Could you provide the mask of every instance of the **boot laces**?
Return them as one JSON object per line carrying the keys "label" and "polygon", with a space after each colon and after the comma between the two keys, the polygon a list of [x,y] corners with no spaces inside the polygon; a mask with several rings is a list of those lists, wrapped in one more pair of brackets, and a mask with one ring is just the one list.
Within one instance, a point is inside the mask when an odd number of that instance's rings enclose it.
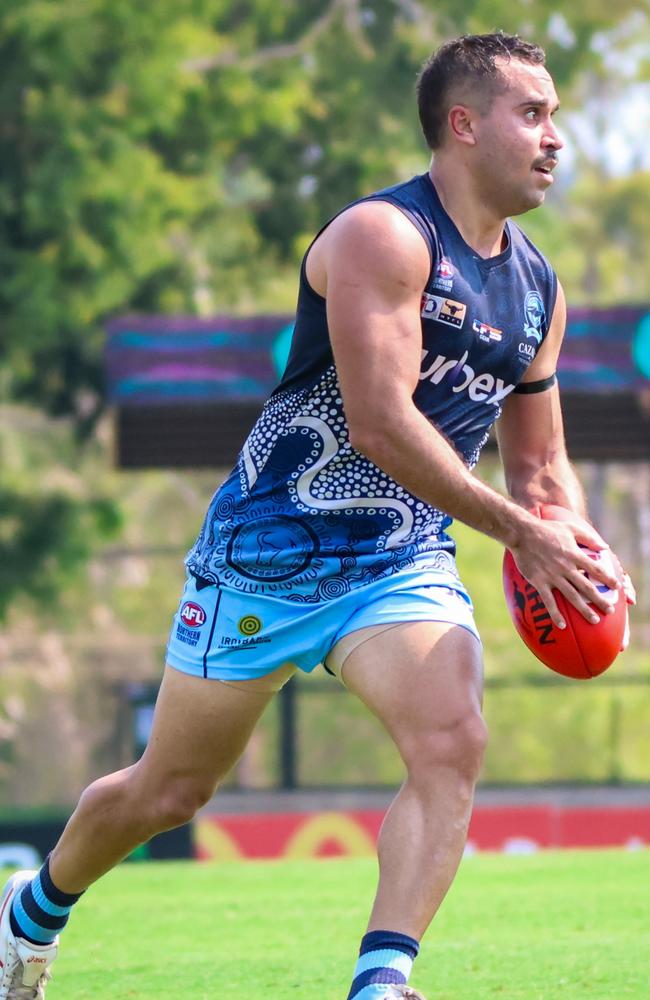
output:
{"label": "boot laces", "polygon": [[22,980],[23,965],[13,945],[9,943],[8,965],[14,967],[8,987],[0,992],[0,1000],[44,1000],[46,983],[52,978],[50,973],[47,969],[40,977],[37,983],[33,986],[26,986]]}

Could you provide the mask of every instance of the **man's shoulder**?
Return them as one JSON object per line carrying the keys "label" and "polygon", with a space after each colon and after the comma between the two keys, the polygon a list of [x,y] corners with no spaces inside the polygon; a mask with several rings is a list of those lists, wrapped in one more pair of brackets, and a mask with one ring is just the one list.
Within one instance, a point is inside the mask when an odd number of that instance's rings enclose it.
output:
{"label": "man's shoulder", "polygon": [[423,281],[429,273],[430,259],[421,229],[399,205],[386,200],[363,200],[353,204],[335,219],[326,236],[323,247],[330,262],[334,258],[338,264],[360,265],[366,259],[374,264],[373,270],[380,270],[383,264],[389,271],[399,271],[404,262],[410,267],[423,268]]}
{"label": "man's shoulder", "polygon": [[361,201],[353,203],[337,216],[331,228],[332,232],[362,229],[365,233],[370,234],[375,230],[379,231],[388,230],[391,235],[408,240],[414,236],[412,223],[409,215],[397,199],[370,197]]}

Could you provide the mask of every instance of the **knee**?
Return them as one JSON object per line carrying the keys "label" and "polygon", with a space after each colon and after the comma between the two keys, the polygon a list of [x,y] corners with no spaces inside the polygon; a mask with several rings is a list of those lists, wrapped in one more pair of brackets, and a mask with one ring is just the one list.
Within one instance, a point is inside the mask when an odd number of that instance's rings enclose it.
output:
{"label": "knee", "polygon": [[408,740],[403,755],[410,778],[430,780],[431,775],[443,769],[453,770],[457,777],[467,779],[472,785],[477,780],[482,764],[488,738],[487,726],[479,710],[468,710],[464,715],[449,721],[446,725],[437,724],[433,727],[425,727]]}
{"label": "knee", "polygon": [[94,782],[82,794],[78,807],[88,816],[100,823],[116,823],[131,828],[143,842],[158,833],[180,826],[192,820],[198,811],[211,797],[214,789],[192,777],[184,776],[155,781],[136,765],[130,768]]}
{"label": "knee", "polygon": [[200,809],[208,802],[214,791],[189,778],[166,781],[165,786],[157,790],[153,789],[144,797],[146,805],[142,809],[150,829],[157,833],[184,825],[192,820]]}

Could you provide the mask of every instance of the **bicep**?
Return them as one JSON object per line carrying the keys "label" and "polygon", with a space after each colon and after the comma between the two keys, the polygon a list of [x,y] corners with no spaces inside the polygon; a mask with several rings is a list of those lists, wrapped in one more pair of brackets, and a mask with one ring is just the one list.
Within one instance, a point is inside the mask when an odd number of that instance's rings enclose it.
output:
{"label": "bicep", "polygon": [[402,407],[410,405],[418,381],[422,342],[420,311],[421,294],[427,280],[430,266],[427,248],[417,230],[392,206],[380,203],[358,206],[344,216],[326,251],[327,287],[326,299],[328,328],[347,419],[351,435],[367,426],[398,415]]}

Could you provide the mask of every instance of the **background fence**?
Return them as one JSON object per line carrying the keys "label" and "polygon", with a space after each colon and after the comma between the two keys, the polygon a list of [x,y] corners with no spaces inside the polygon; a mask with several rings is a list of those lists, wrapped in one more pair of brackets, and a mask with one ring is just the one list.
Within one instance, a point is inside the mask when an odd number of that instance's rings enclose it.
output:
{"label": "background fence", "polygon": [[[518,677],[486,678],[485,710],[491,736],[482,778],[482,785],[517,786],[534,784],[631,785],[649,780],[647,720],[650,714],[650,678],[603,677],[591,682],[573,682],[543,673]],[[349,788],[380,789],[400,784],[404,771],[393,745],[379,723],[334,678],[294,676],[269,707],[250,746],[228,781],[229,788],[276,788],[281,790],[344,789]],[[140,753],[145,747],[157,687],[143,684],[124,687],[121,693],[127,729],[125,748]]]}

